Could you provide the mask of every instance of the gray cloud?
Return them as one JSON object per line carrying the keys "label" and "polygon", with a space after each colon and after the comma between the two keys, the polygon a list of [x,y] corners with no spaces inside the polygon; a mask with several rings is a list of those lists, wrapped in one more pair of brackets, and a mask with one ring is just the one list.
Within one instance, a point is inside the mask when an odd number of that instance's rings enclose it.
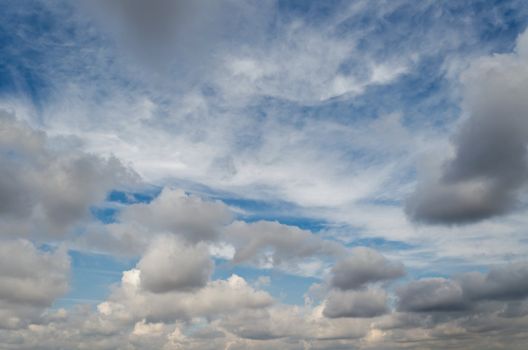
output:
{"label": "gray cloud", "polygon": [[176,290],[183,291],[204,287],[208,282],[213,270],[213,263],[205,246],[188,246],[172,236],[166,236],[157,238],[153,241],[137,265],[137,267],[140,271],[141,285],[147,290],[156,293],[163,293]]}
{"label": "gray cloud", "polygon": [[24,240],[0,241],[0,327],[15,328],[22,326],[33,320],[36,320],[45,308],[50,306],[55,299],[67,292],[70,266],[70,261],[65,249],[59,249],[54,252],[42,252],[36,249],[31,242]]}
{"label": "gray cloud", "polygon": [[528,97],[528,63],[528,32],[519,37],[515,52],[510,54],[497,55],[477,60],[462,77],[465,89],[465,104],[469,115],[453,138],[454,156],[444,164],[439,177],[423,180],[406,203],[406,212],[412,219],[429,223],[450,224],[473,222],[512,211],[519,205],[519,196],[523,191],[528,180]]}
{"label": "gray cloud", "polygon": [[387,295],[384,291],[376,289],[366,289],[368,290],[354,291],[343,291],[337,290],[331,291],[327,298],[323,312],[324,316],[331,318],[347,317],[358,318],[369,318],[383,315],[389,311],[387,304]]}
{"label": "gray cloud", "polygon": [[227,241],[234,245],[235,251],[233,262],[238,263],[251,262],[263,266],[286,266],[290,263],[304,259],[315,257],[339,257],[346,254],[346,250],[342,245],[335,242],[326,241],[309,231],[303,230],[293,226],[283,225],[277,222],[263,221],[252,223],[248,223],[240,221],[235,221],[225,229],[225,237]]}
{"label": "gray cloud", "polygon": [[488,273],[473,272],[462,274],[454,279],[436,278],[425,279],[411,282],[397,290],[397,294],[399,301],[399,309],[403,311],[422,312],[438,312],[467,311],[475,308],[482,302],[512,301],[521,300],[528,297],[528,264],[524,262],[512,263],[491,268]]}
{"label": "gray cloud", "polygon": [[107,192],[115,186],[120,186],[135,182],[136,175],[124,166],[115,157],[105,158],[85,153],[75,148],[61,146],[57,140],[48,138],[45,133],[35,130],[4,111],[0,111],[0,217],[4,219],[0,224],[1,234],[14,236],[25,234],[62,234],[79,220],[86,219],[89,215],[89,207],[103,200]]}
{"label": "gray cloud", "polygon": [[397,293],[399,300],[399,309],[403,311],[422,312],[460,311],[467,309],[468,305],[465,299],[463,290],[459,284],[451,280],[440,278],[432,278],[412,282],[398,289]]}
{"label": "gray cloud", "polygon": [[338,262],[331,270],[330,282],[330,286],[343,290],[355,289],[363,287],[369,283],[388,280],[400,277],[405,274],[404,266],[400,263],[390,261],[374,250],[367,248],[355,248],[350,256]]}
{"label": "gray cloud", "polygon": [[528,263],[524,262],[520,262],[512,264],[504,265],[491,268],[488,273],[484,274],[477,272],[465,274],[459,278],[459,282],[463,289],[466,296],[472,300],[514,300],[528,297]]}
{"label": "gray cloud", "polygon": [[197,196],[192,195],[188,195],[182,190],[174,190],[166,187],[155,200],[147,204],[133,204],[124,209],[120,215],[120,220],[127,224],[140,225],[150,232],[157,232],[161,233],[168,232],[179,236],[190,242],[209,241],[217,239],[221,229],[232,220],[232,214],[229,209],[224,203],[217,201],[206,201]]}

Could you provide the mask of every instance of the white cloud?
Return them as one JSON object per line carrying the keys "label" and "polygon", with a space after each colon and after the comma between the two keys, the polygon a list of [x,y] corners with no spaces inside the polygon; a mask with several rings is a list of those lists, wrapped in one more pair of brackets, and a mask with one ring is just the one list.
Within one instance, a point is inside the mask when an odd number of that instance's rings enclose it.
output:
{"label": "white cloud", "polygon": [[253,289],[241,276],[233,275],[226,280],[209,281],[203,288],[190,292],[171,291],[162,294],[150,292],[141,288],[143,284],[142,275],[139,270],[134,269],[123,273],[123,278],[120,287],[114,291],[107,301],[97,306],[102,318],[123,320],[129,322],[136,322],[143,319],[158,321],[173,322],[177,320],[187,320],[198,317],[214,318],[237,310],[250,309],[257,309],[269,306],[273,301],[269,293]]}

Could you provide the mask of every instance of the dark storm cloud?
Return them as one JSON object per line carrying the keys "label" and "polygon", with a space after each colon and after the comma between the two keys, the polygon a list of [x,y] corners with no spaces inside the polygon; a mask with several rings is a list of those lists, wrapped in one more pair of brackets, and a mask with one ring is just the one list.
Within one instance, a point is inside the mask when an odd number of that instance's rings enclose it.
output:
{"label": "dark storm cloud", "polygon": [[528,155],[527,151],[528,139],[528,71],[526,46],[528,35],[524,34],[519,39],[515,53],[493,56],[476,61],[464,75],[465,99],[469,115],[453,139],[454,157],[445,163],[438,178],[425,180],[419,184],[416,191],[407,201],[406,212],[413,220],[431,223],[450,224],[473,222],[512,211],[519,205],[519,197],[524,189],[528,179]]}

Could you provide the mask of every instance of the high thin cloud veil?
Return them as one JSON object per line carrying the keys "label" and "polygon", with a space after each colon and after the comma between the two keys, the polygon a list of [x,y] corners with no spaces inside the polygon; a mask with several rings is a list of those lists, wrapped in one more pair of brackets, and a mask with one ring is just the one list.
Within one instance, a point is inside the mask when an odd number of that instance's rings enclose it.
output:
{"label": "high thin cloud veil", "polygon": [[92,349],[237,350],[434,349],[523,350],[528,342],[528,4],[524,1],[441,1],[149,0],[5,0],[0,13],[0,349]]}

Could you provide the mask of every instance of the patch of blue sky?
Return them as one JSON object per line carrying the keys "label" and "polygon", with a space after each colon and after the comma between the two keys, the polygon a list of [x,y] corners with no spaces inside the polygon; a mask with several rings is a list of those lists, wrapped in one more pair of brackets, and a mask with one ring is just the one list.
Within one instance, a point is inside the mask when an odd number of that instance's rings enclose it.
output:
{"label": "patch of blue sky", "polygon": [[523,1],[501,1],[503,0],[487,1],[482,0],[471,3],[472,18],[478,21],[479,42],[493,43],[496,52],[510,52],[514,47],[516,38],[519,33],[523,32],[526,26],[526,18],[528,15],[528,7],[522,5],[527,3]]}
{"label": "patch of blue sky", "polygon": [[71,273],[70,288],[67,294],[55,301],[53,307],[58,308],[68,308],[80,303],[83,304],[96,304],[103,301],[109,294],[111,286],[118,283],[121,280],[122,272],[132,268],[137,264],[137,259],[130,259],[116,258],[111,256],[91,253],[82,252],[71,250],[69,254],[71,261]]}
{"label": "patch of blue sky", "polygon": [[120,210],[118,208],[112,207],[91,207],[90,210],[93,217],[100,222],[104,224],[109,224],[118,222],[117,221],[117,214],[118,216]]}
{"label": "patch of blue sky", "polygon": [[154,187],[146,191],[140,192],[130,192],[118,190],[113,190],[108,193],[106,200],[109,202],[113,202],[126,205],[134,204],[139,203],[149,203],[160,194],[162,188]]}
{"label": "patch of blue sky", "polygon": [[212,279],[224,279],[229,278],[232,274],[236,274],[244,278],[249,283],[254,285],[258,281],[260,277],[268,277],[270,282],[269,285],[262,285],[258,287],[269,292],[274,298],[284,303],[291,304],[300,305],[304,303],[304,296],[308,289],[312,284],[322,282],[318,279],[313,277],[306,277],[288,274],[275,269],[259,269],[247,266],[232,266],[228,262],[217,260],[217,265]]}
{"label": "patch of blue sky", "polygon": [[292,16],[308,18],[312,21],[316,22],[319,20],[323,20],[335,14],[347,2],[342,0],[329,0],[325,1],[313,0],[278,0],[277,5],[279,12],[284,16]]}
{"label": "patch of blue sky", "polygon": [[149,203],[158,196],[161,191],[161,187],[152,187],[141,192],[132,192],[120,190],[113,190],[108,193],[105,201],[102,205],[90,207],[91,215],[97,220],[104,224],[108,224],[117,222],[117,217],[122,207],[133,204],[144,203]]}
{"label": "patch of blue sky", "polygon": [[[235,219],[242,220],[248,222],[254,222],[262,220],[276,221],[282,224],[296,226],[302,229],[318,232],[328,226],[328,222],[319,218],[308,217],[301,215],[301,209],[294,204],[283,201],[272,201],[256,200],[247,198],[233,197],[223,192],[215,191],[210,188],[203,185],[173,180],[170,187],[181,187],[187,189],[189,194],[195,194],[213,200],[218,200],[233,208],[235,212]],[[119,212],[119,207],[112,206],[113,203],[121,205],[127,205],[139,203],[149,203],[158,196],[162,189],[161,187],[153,187],[143,192],[130,192],[118,190],[111,191],[107,196],[106,200],[109,205],[105,205],[91,208],[91,213],[95,218],[103,223],[111,223],[115,222],[116,217]]]}

